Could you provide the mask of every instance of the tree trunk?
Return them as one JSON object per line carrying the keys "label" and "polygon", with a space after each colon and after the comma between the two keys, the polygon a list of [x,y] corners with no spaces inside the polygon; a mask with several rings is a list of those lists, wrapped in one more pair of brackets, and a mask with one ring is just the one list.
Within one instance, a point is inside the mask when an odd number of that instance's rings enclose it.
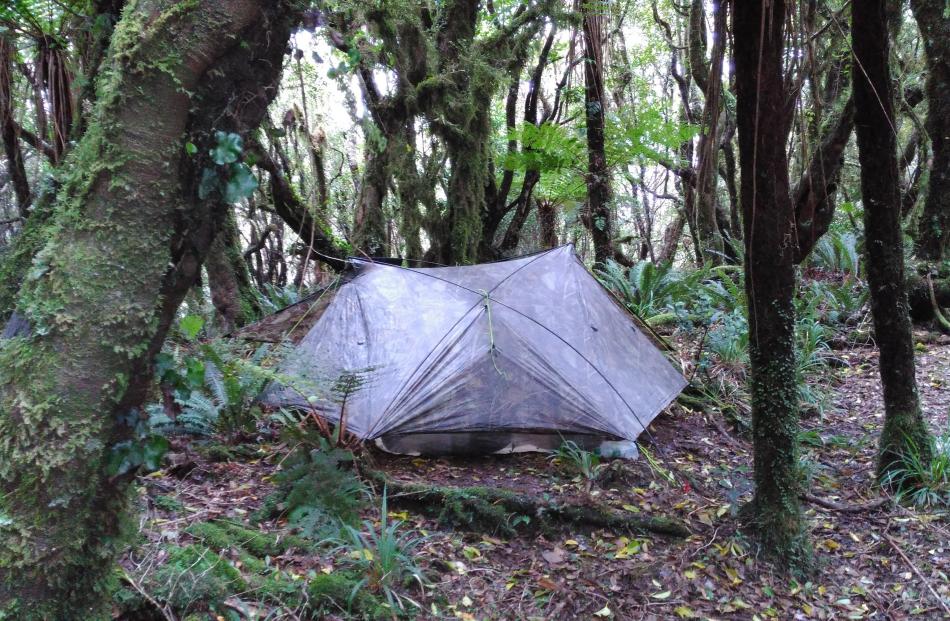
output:
{"label": "tree trunk", "polygon": [[[722,71],[725,48],[726,26],[726,13],[724,5],[714,3],[716,39],[714,43],[711,62],[707,71],[705,61],[705,13],[702,0],[693,0],[690,24],[690,59],[693,75],[705,96],[702,125],[698,148],[696,203],[695,208],[697,231],[700,241],[703,261],[720,265],[724,254],[723,236],[717,221],[718,200],[717,185],[718,178],[719,128],[722,86]],[[701,30],[701,34],[695,33],[694,30]]]}
{"label": "tree trunk", "polygon": [[833,198],[844,161],[844,152],[854,127],[854,106],[853,99],[849,98],[838,115],[829,121],[822,136],[821,143],[809,162],[806,170],[793,193],[797,231],[796,233],[799,246],[797,259],[799,263],[805,260],[819,239],[828,231],[834,217],[834,203]]}
{"label": "tree trunk", "polygon": [[557,223],[557,211],[554,203],[546,200],[539,200],[537,203],[537,209],[540,232],[540,243],[542,248],[552,248],[558,246]]}
{"label": "tree trunk", "polygon": [[29,208],[32,201],[32,196],[21,149],[19,144],[18,129],[13,114],[12,70],[14,49],[12,44],[5,36],[0,36],[0,131],[7,163],[7,167],[13,186],[19,214],[23,218],[27,217]]}
{"label": "tree trunk", "polygon": [[929,461],[930,437],[921,412],[916,382],[913,343],[905,285],[900,192],[896,139],[893,127],[894,111],[888,56],[889,43],[885,8],[886,0],[875,0],[852,12],[852,36],[855,64],[862,69],[854,72],[855,121],[861,170],[861,187],[864,211],[865,247],[875,338],[880,351],[879,364],[884,397],[885,419],[880,441],[878,475],[883,478],[905,461],[911,451],[916,449],[924,464]]}
{"label": "tree trunk", "polygon": [[261,311],[240,242],[240,236],[232,209],[226,209],[226,214],[220,230],[210,248],[205,263],[212,303],[217,311],[223,333],[227,334],[258,317]]}
{"label": "tree trunk", "polygon": [[88,131],[71,154],[49,237],[19,295],[18,309],[33,328],[29,335],[2,341],[0,354],[0,609],[17,619],[108,619],[107,602],[116,557],[126,543],[128,489],[147,446],[139,434],[141,405],[151,378],[151,365],[183,297],[192,286],[214,231],[213,201],[196,200],[199,169],[184,152],[186,135],[210,148],[214,119],[225,117],[228,102],[242,101],[241,119],[257,125],[276,89],[293,14],[292,6],[248,0],[212,0],[185,4],[170,0],[140,0],[127,7],[113,37],[108,62],[99,78],[99,95]]}
{"label": "tree trunk", "polygon": [[736,76],[741,188],[745,250],[745,285],[748,301],[755,496],[746,509],[763,552],[779,560],[795,573],[810,566],[811,554],[800,503],[800,480],[798,472],[798,400],[795,366],[794,329],[795,253],[794,209],[791,201],[785,145],[790,126],[784,92],[783,75],[785,0],[734,0],[734,59]]}
{"label": "tree trunk", "polygon": [[586,183],[588,192],[586,209],[582,221],[590,232],[593,243],[596,266],[604,267],[608,259],[613,258],[613,232],[611,208],[610,173],[607,163],[605,149],[605,108],[606,100],[603,73],[603,41],[602,24],[604,20],[603,6],[586,3],[580,4],[583,15],[583,27],[585,50],[584,68],[585,82],[585,111],[588,164]]}
{"label": "tree trunk", "polygon": [[915,252],[919,258],[936,262],[946,257],[950,243],[950,18],[946,15],[946,0],[911,0],[911,5],[923,40],[927,58],[927,87],[928,113],[926,126],[932,145],[933,156],[923,213],[918,224]]}
{"label": "tree trunk", "polygon": [[375,145],[368,142],[365,146],[364,168],[354,223],[353,245],[361,253],[370,257],[382,257],[389,256],[389,243],[387,231],[387,218],[384,212],[384,203],[387,193],[389,181],[389,145]]}
{"label": "tree trunk", "polygon": [[457,136],[446,141],[446,147],[451,167],[447,193],[448,219],[448,244],[442,246],[441,263],[448,265],[470,264],[477,261],[483,233],[482,220],[485,209],[485,184],[489,166],[488,138],[490,134],[489,115],[487,110],[480,110],[475,113],[479,118],[473,121],[468,137]]}

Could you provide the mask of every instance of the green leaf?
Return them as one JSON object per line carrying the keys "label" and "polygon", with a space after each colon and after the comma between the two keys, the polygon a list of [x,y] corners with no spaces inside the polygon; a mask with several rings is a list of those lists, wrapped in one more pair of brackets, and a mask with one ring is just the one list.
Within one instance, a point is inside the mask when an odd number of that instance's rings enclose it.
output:
{"label": "green leaf", "polygon": [[166,375],[174,375],[176,368],[176,363],[173,355],[166,352],[161,352],[155,356],[154,365],[155,374],[159,381],[163,381],[166,379]]}
{"label": "green leaf", "polygon": [[233,133],[227,133],[218,131],[215,135],[217,143],[215,147],[210,153],[212,160],[217,164],[222,165],[231,164],[237,162],[243,151],[243,141],[240,135]]}
{"label": "green leaf", "polygon": [[186,368],[186,379],[189,386],[194,389],[198,389],[204,386],[206,368],[204,362],[197,358],[189,358],[185,360]]}
{"label": "green leaf", "polygon": [[229,169],[230,175],[223,189],[223,197],[225,201],[229,203],[237,203],[242,199],[250,196],[257,189],[258,185],[257,179],[253,175],[249,167],[243,163],[231,164]]}
{"label": "green leaf", "polygon": [[131,441],[123,441],[113,446],[110,452],[106,467],[106,472],[111,476],[120,476],[129,472],[141,464],[141,453]]}
{"label": "green leaf", "polygon": [[161,463],[161,459],[170,448],[170,443],[165,437],[158,435],[152,435],[145,440],[141,454],[142,464],[147,471],[154,471],[159,469]]}
{"label": "green leaf", "polygon": [[185,145],[185,150],[187,154],[192,156],[196,154],[197,152],[197,147],[191,142],[187,142]]}
{"label": "green leaf", "polygon": [[193,341],[204,326],[204,319],[198,315],[187,315],[180,320],[179,325],[180,330],[187,340]]}

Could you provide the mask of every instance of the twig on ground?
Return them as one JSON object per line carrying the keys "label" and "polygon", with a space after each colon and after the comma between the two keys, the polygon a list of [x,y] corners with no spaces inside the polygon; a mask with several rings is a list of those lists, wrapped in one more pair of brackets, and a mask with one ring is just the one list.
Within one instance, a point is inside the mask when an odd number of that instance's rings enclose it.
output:
{"label": "twig on ground", "polygon": [[156,600],[136,582],[128,572],[123,569],[123,579],[136,591],[141,595],[160,612],[167,621],[177,621],[177,619],[172,611],[162,605]]}
{"label": "twig on ground", "polygon": [[856,513],[874,510],[882,507],[888,503],[890,499],[886,497],[879,498],[868,502],[851,505],[839,503],[821,498],[808,493],[803,493],[802,498],[814,504],[823,508],[835,511],[847,513]]}
{"label": "twig on ground", "polygon": [[950,608],[947,604],[932,587],[931,583],[919,570],[916,566],[907,556],[894,539],[888,534],[884,532],[884,536],[889,543],[911,569],[918,578],[923,582],[945,612],[950,619]]}

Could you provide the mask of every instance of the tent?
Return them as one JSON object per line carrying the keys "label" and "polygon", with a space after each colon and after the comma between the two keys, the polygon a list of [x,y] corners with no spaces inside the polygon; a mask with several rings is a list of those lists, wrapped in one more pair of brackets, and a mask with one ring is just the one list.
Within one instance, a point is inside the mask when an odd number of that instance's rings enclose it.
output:
{"label": "tent", "polygon": [[320,318],[280,368],[281,384],[270,387],[261,400],[269,407],[313,409],[335,423],[343,416],[346,430],[395,452],[416,454],[483,453],[552,448],[568,438],[586,446],[604,441],[633,441],[687,384],[683,377],[633,319],[584,267],[570,244],[521,258],[470,266],[415,268],[351,258],[353,276],[339,290]]}

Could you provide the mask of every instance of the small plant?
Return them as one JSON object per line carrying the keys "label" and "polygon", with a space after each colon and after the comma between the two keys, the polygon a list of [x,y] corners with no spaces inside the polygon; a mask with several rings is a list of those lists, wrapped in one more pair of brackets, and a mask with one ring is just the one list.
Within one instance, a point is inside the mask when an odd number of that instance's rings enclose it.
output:
{"label": "small plant", "polygon": [[366,587],[370,592],[384,597],[393,611],[406,611],[406,602],[419,609],[421,605],[398,590],[414,581],[423,589],[425,584],[421,571],[413,559],[414,551],[425,539],[408,533],[400,533],[401,521],[389,521],[387,495],[384,488],[381,506],[381,515],[378,527],[371,521],[364,521],[362,530],[348,524],[344,525],[337,540],[337,550],[346,552],[347,562],[364,577],[354,586],[353,596],[361,588]]}
{"label": "small plant", "polygon": [[651,471],[657,477],[671,485],[676,485],[676,479],[673,473],[669,470],[663,467],[659,460],[644,446],[638,443],[637,445],[640,452],[644,457]]}
{"label": "small plant", "polygon": [[192,435],[210,435],[215,432],[231,436],[252,432],[261,415],[254,402],[266,384],[275,378],[275,374],[266,367],[272,365],[275,351],[266,344],[249,353],[232,344],[221,340],[199,342],[198,338],[203,322],[199,316],[187,316],[181,320],[179,330],[186,341],[185,346],[160,353],[156,358],[156,372],[164,402],[147,407],[152,428],[168,433],[184,433]]}
{"label": "small plant", "polygon": [[269,283],[265,283],[263,292],[255,287],[253,290],[258,304],[267,314],[276,312],[300,301],[304,298],[306,292],[292,285],[288,285],[283,287],[278,287]]}
{"label": "small plant", "polygon": [[331,446],[326,439],[320,438],[323,444],[321,448],[310,450],[299,448],[285,461],[285,469],[273,477],[279,488],[276,493],[283,503],[288,521],[306,536],[317,539],[323,539],[333,535],[343,526],[357,524],[359,511],[364,507],[368,492],[365,486],[357,477],[351,467],[353,456],[351,452]]}
{"label": "small plant", "polygon": [[657,264],[647,261],[641,261],[628,270],[613,261],[609,261],[603,271],[598,271],[597,276],[606,287],[615,292],[621,301],[634,313],[652,325],[676,322],[689,319],[688,309],[692,306],[695,300],[695,290],[706,276],[706,270],[695,270],[691,272],[681,272],[674,269],[670,263]]}
{"label": "small plant", "polygon": [[572,473],[579,475],[586,480],[588,488],[596,479],[604,466],[601,462],[601,456],[596,452],[588,451],[582,448],[574,441],[565,440],[551,457],[551,459],[566,467]]}
{"label": "small plant", "polygon": [[882,482],[883,487],[893,490],[897,502],[902,503],[907,502],[917,507],[928,508],[950,505],[950,429],[932,441],[930,461],[923,459],[919,448],[912,438],[905,438],[907,449],[900,466],[890,470]]}
{"label": "small plant", "polygon": [[810,256],[810,263],[815,266],[834,273],[842,273],[855,277],[860,276],[860,251],[858,238],[851,232],[828,231],[817,243]]}

